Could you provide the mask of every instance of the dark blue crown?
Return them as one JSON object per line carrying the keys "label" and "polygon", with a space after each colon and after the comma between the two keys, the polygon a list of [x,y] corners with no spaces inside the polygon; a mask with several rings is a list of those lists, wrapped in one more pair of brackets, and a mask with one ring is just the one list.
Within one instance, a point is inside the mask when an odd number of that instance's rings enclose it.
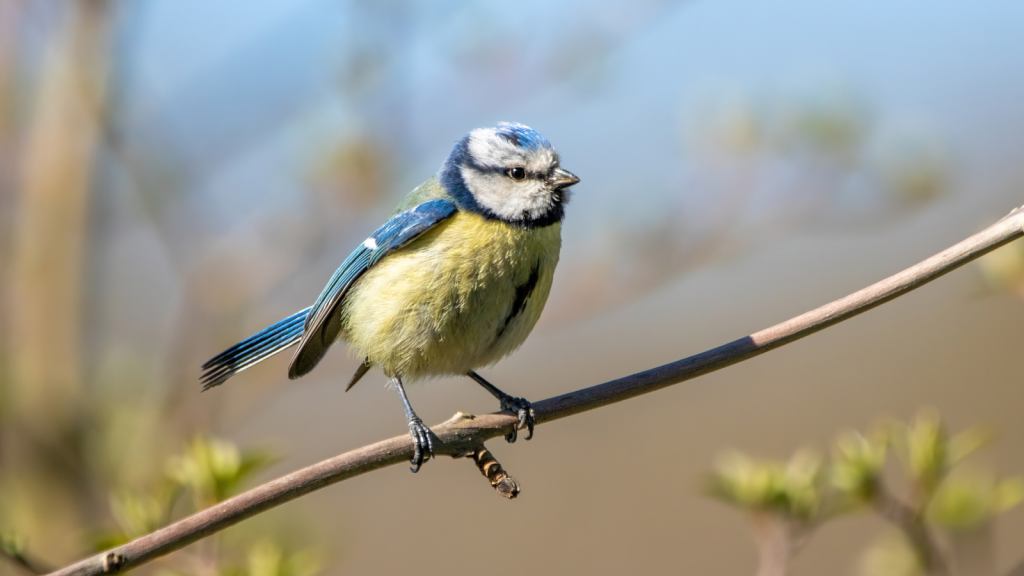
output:
{"label": "dark blue crown", "polygon": [[528,149],[552,148],[552,146],[540,133],[529,127],[521,124],[515,123],[503,122],[498,124],[496,131],[497,135],[504,138],[518,147]]}

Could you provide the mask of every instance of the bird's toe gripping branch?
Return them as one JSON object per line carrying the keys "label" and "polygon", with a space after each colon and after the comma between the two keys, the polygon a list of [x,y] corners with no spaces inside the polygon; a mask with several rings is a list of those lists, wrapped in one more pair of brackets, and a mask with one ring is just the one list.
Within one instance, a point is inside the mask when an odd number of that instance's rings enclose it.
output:
{"label": "bird's toe gripping branch", "polygon": [[500,401],[501,410],[510,411],[517,415],[519,421],[510,433],[505,435],[506,442],[512,443],[516,441],[519,429],[528,428],[527,440],[532,438],[536,420],[536,415],[531,403],[523,398],[513,397],[499,389],[471,369],[467,375],[488,391]]}
{"label": "bird's toe gripping branch", "polygon": [[520,492],[520,486],[517,480],[506,472],[486,447],[482,445],[465,456],[472,458],[480,471],[489,481],[498,494],[508,499],[515,499]]}
{"label": "bird's toe gripping branch", "polygon": [[433,434],[431,430],[417,417],[414,414],[408,421],[409,430],[414,442],[414,454],[411,460],[412,465],[411,469],[414,473],[418,472],[424,462],[434,455]]}
{"label": "bird's toe gripping branch", "polygon": [[515,442],[517,438],[519,429],[527,428],[528,433],[525,439],[530,440],[533,436],[534,430],[536,423],[536,416],[535,411],[530,402],[524,399],[510,396],[506,396],[501,401],[500,406],[502,410],[507,410],[517,414],[519,421],[518,425],[509,433],[505,435],[505,440],[510,443]]}

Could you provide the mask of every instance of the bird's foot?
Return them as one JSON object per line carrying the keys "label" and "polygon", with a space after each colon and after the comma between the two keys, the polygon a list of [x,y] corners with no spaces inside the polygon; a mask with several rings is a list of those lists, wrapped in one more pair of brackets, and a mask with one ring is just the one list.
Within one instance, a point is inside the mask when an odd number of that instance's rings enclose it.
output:
{"label": "bird's foot", "polygon": [[432,438],[433,434],[429,428],[417,416],[413,415],[408,422],[409,429],[414,443],[414,454],[411,460],[412,465],[411,470],[414,473],[418,472],[424,462],[434,455],[434,450]]}
{"label": "bird's foot", "polygon": [[519,429],[528,428],[528,434],[524,439],[529,440],[532,438],[536,421],[535,411],[530,402],[524,399],[507,395],[501,399],[500,404],[501,409],[510,411],[517,414],[519,421],[513,431],[505,436],[506,441],[513,444],[517,438]]}

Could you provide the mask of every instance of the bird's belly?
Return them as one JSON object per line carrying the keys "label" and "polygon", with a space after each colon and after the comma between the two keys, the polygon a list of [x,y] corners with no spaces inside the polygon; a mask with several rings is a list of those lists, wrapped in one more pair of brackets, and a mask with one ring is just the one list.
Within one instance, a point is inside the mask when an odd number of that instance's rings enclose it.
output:
{"label": "bird's belly", "polygon": [[495,362],[520,346],[537,322],[549,293],[560,246],[560,224],[534,229],[517,228],[468,213],[459,213],[375,265],[353,286],[344,303],[342,336],[358,353],[383,368],[386,374],[408,380],[441,375],[457,375]]}

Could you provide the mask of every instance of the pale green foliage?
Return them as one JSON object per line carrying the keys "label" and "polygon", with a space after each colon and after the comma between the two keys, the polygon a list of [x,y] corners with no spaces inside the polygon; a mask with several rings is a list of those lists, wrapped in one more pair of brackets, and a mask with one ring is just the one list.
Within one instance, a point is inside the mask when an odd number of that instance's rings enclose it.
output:
{"label": "pale green foliage", "polygon": [[[243,562],[237,565],[229,565],[218,570],[215,576],[314,576],[322,570],[322,561],[318,553],[310,549],[292,551],[275,541],[265,539],[257,541],[249,546]],[[194,572],[172,568],[159,571],[158,576],[196,576]]]}
{"label": "pale green foliage", "polygon": [[110,495],[110,509],[122,532],[127,538],[134,538],[152,532],[166,522],[168,500],[151,494],[122,491]]}
{"label": "pale green foliage", "polygon": [[887,451],[887,436],[879,432],[868,437],[856,431],[849,431],[840,435],[834,444],[831,474],[833,484],[855,502],[866,502],[874,498],[876,494],[877,484],[886,461]]}
{"label": "pale green foliage", "polygon": [[947,447],[948,436],[937,413],[931,410],[920,411],[916,419],[900,434],[894,435],[898,447],[902,448],[900,452],[904,459],[906,468],[912,480],[919,484],[926,494],[932,494],[948,468]]}
{"label": "pale green foliage", "polygon": [[794,454],[788,462],[759,461],[737,452],[724,456],[709,479],[707,489],[710,495],[747,508],[772,511],[800,520],[810,520],[818,514],[821,506],[823,485],[822,460],[816,453],[804,450]]}
{"label": "pale green foliage", "polygon": [[168,477],[181,486],[190,490],[194,496],[197,506],[206,506],[221,501],[230,495],[242,481],[272,462],[272,458],[265,454],[257,452],[242,452],[232,443],[214,438],[197,437],[191,442],[183,455],[172,459],[167,472]]}
{"label": "pale green foliage", "polygon": [[[151,532],[168,523],[179,499],[183,497],[191,500],[194,509],[205,508],[230,496],[241,488],[243,483],[274,460],[263,452],[241,450],[231,441],[208,437],[195,437],[181,453],[168,459],[165,476],[150,491],[115,491],[109,498],[111,512],[118,526],[117,530],[96,534],[93,546],[98,550],[105,550]],[[313,576],[321,570],[321,559],[313,548],[290,550],[284,542],[265,538],[253,542],[234,542],[233,546],[212,546],[216,558],[199,561],[202,566],[216,566],[216,576]],[[210,568],[196,571],[197,558],[187,558],[178,566],[166,567],[159,573],[165,576],[192,576],[201,572],[206,575]]]}
{"label": "pale green foliage", "polygon": [[975,426],[959,433],[948,441],[947,452],[947,465],[951,467],[959,463],[966,458],[981,449],[991,444],[994,437],[994,432],[989,427]]}
{"label": "pale green foliage", "polygon": [[216,438],[196,437],[187,446],[183,454],[169,458],[166,475],[148,491],[117,490],[110,494],[109,503],[112,514],[119,528],[114,531],[99,532],[92,543],[96,550],[105,550],[151,532],[167,523],[175,503],[180,495],[190,495],[196,510],[210,506],[230,496],[246,479],[272,462],[272,458],[261,452],[244,452],[231,442]]}
{"label": "pale green foliage", "polygon": [[26,539],[23,535],[11,530],[4,530],[0,532],[0,554],[7,557],[7,559],[20,566],[24,570],[31,573],[41,573],[50,571],[53,568],[45,567],[27,558]]}
{"label": "pale green foliage", "polygon": [[312,576],[320,571],[320,560],[314,552],[307,550],[290,553],[277,543],[267,540],[263,540],[252,546],[247,559],[247,569],[246,576]]}
{"label": "pale green foliage", "polygon": [[[879,511],[885,519],[903,532],[903,537],[887,537],[868,550],[863,559],[861,573],[872,576],[913,576],[924,574],[925,561],[948,566],[950,558],[955,566],[971,571],[971,558],[955,557],[956,545],[947,550],[938,543],[956,544],[958,538],[984,538],[993,517],[1024,502],[1024,477],[999,478],[992,472],[964,472],[957,466],[992,440],[991,430],[975,426],[950,437],[936,410],[923,410],[909,423],[889,422],[873,427],[870,432],[846,431],[835,438],[829,462],[806,450],[797,453],[787,462],[758,460],[735,451],[721,458],[709,482],[709,494],[743,509],[759,513],[754,517],[763,525],[768,513],[778,525],[789,527],[789,540],[780,544],[787,552],[797,548],[796,538],[803,538],[824,521],[857,508]],[[889,492],[886,477],[894,472],[888,454],[896,453],[908,488],[905,496]],[[906,538],[907,534],[939,534],[946,538]],[[762,558],[774,557],[762,551]]]}
{"label": "pale green foliage", "polygon": [[910,478],[923,492],[926,497],[930,497],[940,485],[948,471],[954,466],[991,442],[993,434],[989,429],[982,427],[972,427],[950,438],[937,412],[933,410],[922,410],[910,425],[896,424],[893,436],[893,443],[904,464]]}
{"label": "pale green foliage", "polygon": [[12,557],[20,557],[24,554],[25,548],[25,542],[23,536],[11,530],[0,531],[0,550]]}
{"label": "pale green foliage", "polygon": [[944,481],[933,497],[927,510],[928,519],[937,526],[961,532],[977,529],[996,515],[1017,506],[1024,498],[1024,478],[1016,477],[999,480],[992,473],[972,473],[952,476]]}
{"label": "pale green foliage", "polygon": [[975,262],[988,289],[994,292],[1012,292],[1024,298],[1024,243],[1014,242],[1000,248],[984,256]]}
{"label": "pale green foliage", "polygon": [[863,576],[925,576],[925,571],[922,566],[919,557],[905,539],[898,537],[893,533],[879,541],[865,552],[861,559],[859,573]]}

